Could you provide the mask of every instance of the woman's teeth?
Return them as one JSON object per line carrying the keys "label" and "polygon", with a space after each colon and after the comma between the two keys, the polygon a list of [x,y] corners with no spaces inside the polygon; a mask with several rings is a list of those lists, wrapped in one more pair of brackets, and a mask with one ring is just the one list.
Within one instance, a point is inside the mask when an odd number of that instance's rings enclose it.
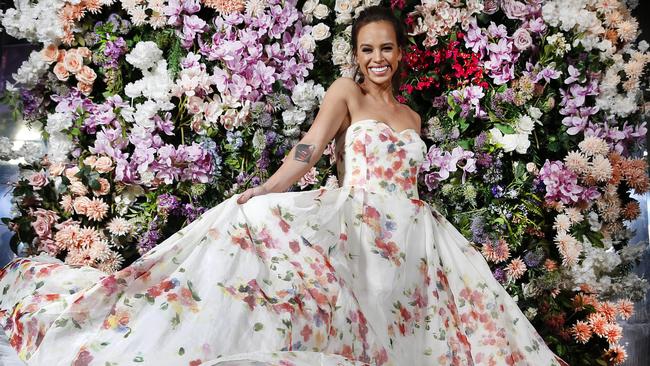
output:
{"label": "woman's teeth", "polygon": [[383,66],[381,67],[370,67],[369,69],[374,73],[378,74],[382,74],[386,72],[388,68],[388,66]]}

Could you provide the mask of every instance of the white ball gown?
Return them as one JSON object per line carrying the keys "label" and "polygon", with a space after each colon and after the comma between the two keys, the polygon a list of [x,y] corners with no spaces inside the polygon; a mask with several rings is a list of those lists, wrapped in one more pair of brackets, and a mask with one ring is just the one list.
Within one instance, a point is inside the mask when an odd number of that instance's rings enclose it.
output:
{"label": "white ball gown", "polygon": [[73,267],[51,258],[16,258],[0,272],[0,323],[20,358],[32,365],[291,365],[402,365],[559,365],[553,354],[510,296],[494,278],[483,256],[438,212],[418,197],[416,177],[427,147],[413,128],[398,132],[385,123],[371,119],[353,122],[337,145],[340,188],[277,193],[254,197],[242,206],[236,203],[239,194],[223,201],[126,268],[110,275],[89,267]]}

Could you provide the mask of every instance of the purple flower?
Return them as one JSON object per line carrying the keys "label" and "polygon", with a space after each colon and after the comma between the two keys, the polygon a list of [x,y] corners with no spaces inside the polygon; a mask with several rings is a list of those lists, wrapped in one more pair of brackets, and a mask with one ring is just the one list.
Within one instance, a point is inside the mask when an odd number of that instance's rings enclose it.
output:
{"label": "purple flower", "polygon": [[[584,195],[584,188],[577,184],[577,175],[563,165],[562,161],[552,161],[546,160],[545,164],[543,165],[537,178],[543,182],[546,190],[545,198],[548,203],[560,201],[565,204],[574,203],[578,202]],[[587,197],[592,197],[594,193],[590,191]]]}
{"label": "purple flower", "polygon": [[503,284],[505,284],[507,281],[507,276],[505,271],[501,268],[498,268],[494,270],[493,275],[496,280]]}
{"label": "purple flower", "polygon": [[500,185],[496,185],[491,188],[491,192],[494,198],[499,198],[503,197],[503,187],[500,186]]}
{"label": "purple flower", "polygon": [[160,195],[157,199],[157,207],[158,213],[164,216],[175,213],[179,209],[180,205],[180,199],[172,194],[167,193]]}
{"label": "purple flower", "polygon": [[524,256],[523,260],[527,267],[532,268],[538,267],[544,257],[543,253],[542,252],[538,252],[528,251]]}

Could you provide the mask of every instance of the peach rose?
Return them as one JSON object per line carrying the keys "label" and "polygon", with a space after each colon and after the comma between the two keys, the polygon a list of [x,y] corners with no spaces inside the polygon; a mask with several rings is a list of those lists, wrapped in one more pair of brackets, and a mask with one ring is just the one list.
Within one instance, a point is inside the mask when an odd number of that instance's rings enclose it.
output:
{"label": "peach rose", "polygon": [[78,178],[74,176],[79,172],[79,168],[76,166],[73,167],[65,169],[65,173],[64,173],[67,178],[71,180],[78,180]]}
{"label": "peach rose", "polygon": [[94,166],[95,163],[97,159],[97,156],[93,155],[90,155],[83,160],[84,164],[91,166],[91,167]]}
{"label": "peach rose", "polygon": [[93,69],[87,66],[83,66],[79,72],[76,75],[77,80],[85,84],[89,84],[92,85],[96,79],[97,75]]}
{"label": "peach rose", "polygon": [[88,193],[88,189],[80,180],[76,180],[71,183],[69,187],[69,190],[73,193],[79,196],[82,196],[87,194]]}
{"label": "peach rose", "polygon": [[86,47],[81,47],[77,48],[76,52],[84,58],[90,58],[92,54],[90,50]]}
{"label": "peach rose", "polygon": [[78,88],[80,92],[87,96],[92,92],[93,85],[91,84],[87,84],[80,81],[77,84],[77,90]]}
{"label": "peach rose", "polygon": [[91,201],[88,197],[82,196],[84,197],[78,197],[74,199],[73,204],[74,209],[77,214],[85,214],[87,209],[88,205]]}
{"label": "peach rose", "polygon": [[47,185],[48,181],[47,177],[44,172],[39,172],[31,175],[28,179],[29,183],[35,190],[39,190],[46,185]]}
{"label": "peach rose", "polygon": [[78,53],[74,52],[68,51],[65,55],[63,59],[63,63],[66,69],[70,72],[75,74],[81,70],[83,66],[83,58]]}
{"label": "peach rose", "polygon": [[53,44],[49,44],[48,46],[41,50],[41,52],[43,60],[49,64],[51,64],[58,60],[58,58],[59,52],[58,47]]}
{"label": "peach rose", "polygon": [[98,181],[100,185],[100,189],[98,190],[93,190],[93,193],[98,196],[104,195],[108,193],[109,193],[111,187],[109,182],[107,179],[103,178],[99,178]]}
{"label": "peach rose", "polygon": [[65,58],[66,51],[64,49],[60,49],[58,53],[57,62],[63,62],[64,56]]}
{"label": "peach rose", "polygon": [[69,77],[69,73],[65,66],[62,62],[58,62],[55,66],[53,70],[53,71],[57,78],[61,81],[67,81]]}
{"label": "peach rose", "polygon": [[107,173],[111,171],[113,169],[111,157],[103,156],[99,157],[95,163],[94,168],[100,173]]}
{"label": "peach rose", "polygon": [[51,176],[59,176],[62,174],[65,167],[66,166],[62,163],[60,162],[56,162],[51,164],[50,163],[49,169],[48,169]]}

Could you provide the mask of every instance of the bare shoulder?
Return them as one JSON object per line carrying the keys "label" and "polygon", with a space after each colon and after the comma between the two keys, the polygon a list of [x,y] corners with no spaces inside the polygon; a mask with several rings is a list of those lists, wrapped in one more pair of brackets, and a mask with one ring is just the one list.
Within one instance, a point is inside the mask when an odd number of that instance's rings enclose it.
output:
{"label": "bare shoulder", "polygon": [[353,92],[358,91],[358,87],[355,81],[349,78],[344,77],[340,77],[334,81],[329,87],[327,92],[332,94],[345,96],[349,95]]}
{"label": "bare shoulder", "polygon": [[422,124],[420,115],[407,105],[404,104],[404,106],[410,116],[410,119],[415,127],[417,132],[419,133],[421,129],[421,124]]}

